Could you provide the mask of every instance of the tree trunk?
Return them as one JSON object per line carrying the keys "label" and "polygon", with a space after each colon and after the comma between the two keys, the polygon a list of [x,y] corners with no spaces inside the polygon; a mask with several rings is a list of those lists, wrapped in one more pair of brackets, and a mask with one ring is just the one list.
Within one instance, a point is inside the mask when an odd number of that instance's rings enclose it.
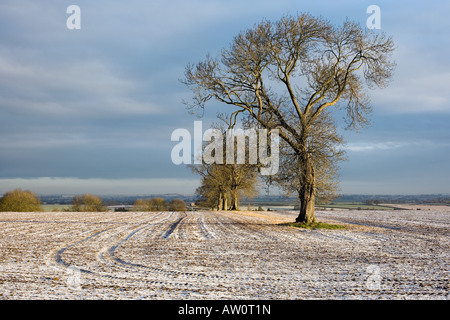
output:
{"label": "tree trunk", "polygon": [[222,210],[227,211],[228,209],[227,196],[225,193],[223,196],[223,206]]}
{"label": "tree trunk", "polygon": [[231,191],[231,205],[230,210],[239,210],[238,192],[238,190],[235,186]]}
{"label": "tree trunk", "polygon": [[296,219],[296,222],[300,222],[309,224],[316,222],[315,215],[315,179],[314,168],[312,160],[310,156],[307,153],[305,156],[300,157],[301,164],[300,162],[301,174],[300,189],[298,192],[300,203],[300,210],[299,215]]}
{"label": "tree trunk", "polygon": [[[310,223],[314,223],[316,221],[315,216],[315,206],[314,208],[315,196],[313,192],[312,194],[307,190],[303,190],[299,192],[300,207],[300,211],[298,217],[296,218],[296,222],[300,222],[310,224]],[[306,189],[308,188],[303,188]]]}
{"label": "tree trunk", "polygon": [[219,196],[217,204],[217,210],[220,211],[222,210],[223,202],[223,197],[222,193],[219,193]]}

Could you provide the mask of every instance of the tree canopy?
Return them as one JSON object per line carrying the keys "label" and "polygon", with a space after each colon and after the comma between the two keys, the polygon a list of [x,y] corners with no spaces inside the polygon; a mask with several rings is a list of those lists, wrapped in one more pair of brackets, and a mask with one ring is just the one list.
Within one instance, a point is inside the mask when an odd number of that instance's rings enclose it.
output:
{"label": "tree canopy", "polygon": [[43,211],[41,206],[40,199],[36,196],[34,192],[27,190],[23,191],[23,190],[19,188],[14,190],[6,192],[0,199],[0,212],[34,212]]}
{"label": "tree canopy", "polygon": [[72,206],[70,210],[76,212],[98,212],[107,211],[107,207],[103,204],[103,200],[98,196],[91,194],[83,194],[82,196],[78,195],[73,198],[72,202]]}
{"label": "tree canopy", "polygon": [[330,115],[325,112],[333,107],[345,109],[346,113],[347,128],[359,129],[367,124],[371,108],[367,88],[386,87],[396,65],[390,60],[395,46],[391,37],[362,27],[358,24],[347,20],[339,27],[324,19],[305,14],[294,16],[287,15],[274,22],[264,20],[252,28],[238,34],[228,48],[223,49],[217,57],[207,55],[204,61],[186,66],[184,83],[193,91],[193,98],[185,103],[193,110],[203,109],[211,99],[221,102],[228,115],[230,126],[234,126],[240,116],[247,117],[255,125],[269,130],[278,129],[293,163],[292,170],[297,170],[298,194],[300,202],[300,210],[297,222],[315,222],[314,205],[318,184],[318,167],[324,159],[317,156],[320,145],[341,143],[332,129],[329,133],[321,123],[329,120]]}

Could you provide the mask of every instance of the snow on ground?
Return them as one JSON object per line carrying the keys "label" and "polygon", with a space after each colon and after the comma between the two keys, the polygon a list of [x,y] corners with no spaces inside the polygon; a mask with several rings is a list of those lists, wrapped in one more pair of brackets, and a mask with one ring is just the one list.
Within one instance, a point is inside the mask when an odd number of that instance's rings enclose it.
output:
{"label": "snow on ground", "polygon": [[349,227],[344,230],[307,230],[284,226],[281,223],[295,220],[296,212],[169,212],[147,213],[140,212],[110,213],[0,213],[0,299],[380,299],[449,299],[449,256],[450,252],[449,211],[317,211],[318,220],[344,224]]}

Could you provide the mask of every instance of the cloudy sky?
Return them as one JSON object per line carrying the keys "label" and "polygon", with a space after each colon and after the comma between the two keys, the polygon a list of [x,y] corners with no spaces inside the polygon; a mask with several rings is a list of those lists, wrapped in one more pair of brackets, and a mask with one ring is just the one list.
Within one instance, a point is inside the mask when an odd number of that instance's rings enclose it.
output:
{"label": "cloudy sky", "polygon": [[[194,193],[199,180],[184,166],[173,165],[170,156],[175,143],[170,140],[172,130],[185,128],[193,132],[193,122],[198,119],[188,113],[181,101],[190,97],[190,93],[181,82],[186,64],[201,61],[207,53],[217,54],[221,48],[227,47],[235,35],[264,19],[276,20],[286,13],[308,12],[316,16],[320,15],[339,25],[347,18],[366,26],[368,5],[377,4],[381,12],[381,31],[393,37],[396,45],[395,59],[397,66],[393,80],[387,89],[370,91],[374,109],[370,126],[358,132],[344,131],[348,160],[341,165],[341,192],[363,194],[411,194],[450,193],[450,35],[450,3],[446,1],[365,1],[169,0],[116,1],[48,0],[1,0],[0,5],[0,194],[17,187],[31,189],[39,194],[90,192],[100,194]],[[66,23],[70,15],[65,11],[73,3],[81,8],[81,30],[68,30]],[[204,126],[214,120],[219,109],[214,105],[203,115]]]}

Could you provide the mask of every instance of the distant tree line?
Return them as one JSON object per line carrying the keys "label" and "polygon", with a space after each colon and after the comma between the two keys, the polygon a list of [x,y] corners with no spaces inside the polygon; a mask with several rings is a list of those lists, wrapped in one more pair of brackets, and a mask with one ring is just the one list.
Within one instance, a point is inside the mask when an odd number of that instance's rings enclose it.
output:
{"label": "distant tree line", "polygon": [[133,210],[136,211],[186,211],[187,209],[186,204],[183,200],[179,199],[174,199],[167,203],[164,198],[156,197],[151,199],[137,199],[134,204]]}
{"label": "distant tree line", "polygon": [[107,207],[103,204],[103,200],[98,196],[85,193],[87,194],[73,196],[74,197],[72,201],[72,207],[67,210],[67,211],[76,212],[102,212],[107,211]]}
{"label": "distant tree line", "polygon": [[[39,212],[44,211],[39,197],[33,192],[29,190],[23,190],[19,188],[14,190],[6,192],[0,199],[0,212]],[[137,199],[134,204],[133,209],[136,211],[187,211],[186,203],[180,199],[174,199],[169,202],[162,198],[156,198],[150,199]],[[73,212],[105,212],[108,210],[101,197],[88,193],[84,193],[86,194],[73,196],[72,205],[62,211]]]}

